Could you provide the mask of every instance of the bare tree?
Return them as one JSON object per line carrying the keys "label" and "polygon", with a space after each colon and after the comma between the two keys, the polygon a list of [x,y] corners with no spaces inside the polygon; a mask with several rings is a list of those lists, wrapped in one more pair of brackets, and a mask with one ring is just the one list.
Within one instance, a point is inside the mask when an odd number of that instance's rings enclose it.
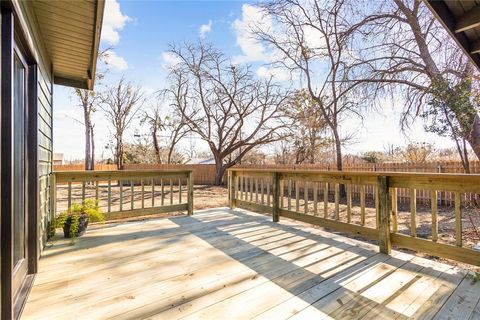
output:
{"label": "bare tree", "polygon": [[124,134],[131,124],[144,102],[144,95],[140,87],[135,87],[131,84],[126,82],[124,78],[122,77],[117,84],[109,87],[107,89],[102,95],[102,102],[101,107],[113,128],[114,148],[114,158],[118,169],[122,171],[124,164]]}
{"label": "bare tree", "polygon": [[188,121],[185,115],[185,111],[187,110],[187,104],[188,98],[187,96],[188,90],[183,76],[172,77],[173,84],[172,89],[168,89],[160,91],[160,95],[170,100],[170,105],[172,109],[169,115],[166,116],[165,121],[165,128],[169,131],[168,144],[168,151],[167,162],[172,163],[172,156],[178,143],[189,133]]}
{"label": "bare tree", "polygon": [[413,163],[424,163],[433,160],[435,155],[436,151],[433,144],[424,142],[413,142],[408,144],[405,148],[402,148],[399,152],[402,157],[406,162]]}
{"label": "bare tree", "polygon": [[92,119],[92,115],[96,110],[98,102],[98,98],[97,94],[93,91],[82,89],[75,89],[75,92],[79,100],[81,106],[83,110],[83,124],[85,128],[85,170],[94,170],[95,158],[94,128],[94,125]]}
{"label": "bare tree", "polygon": [[401,94],[406,102],[401,124],[406,127],[414,120],[420,116],[424,119],[426,129],[443,136],[447,136],[454,140],[466,172],[469,171],[466,142],[471,146],[478,158],[480,158],[480,119],[478,113],[478,77],[474,72],[470,62],[453,42],[421,0],[393,0],[378,8],[385,13],[383,19],[379,19],[369,32],[369,37],[363,58],[371,67],[372,81],[378,81],[383,87],[388,86],[395,95]]}
{"label": "bare tree", "polygon": [[[365,99],[362,85],[367,83],[364,76],[357,80],[356,75],[362,73],[364,66],[354,63],[354,47],[352,43],[362,26],[370,22],[372,17],[363,18],[362,14],[355,12],[354,6],[343,0],[310,1],[292,0],[274,0],[261,5],[264,14],[270,16],[274,22],[274,27],[257,24],[251,25],[251,31],[254,37],[263,43],[269,48],[274,48],[272,55],[277,57],[272,61],[273,65],[285,68],[295,75],[299,75],[310,97],[320,112],[333,137],[336,154],[336,167],[340,172],[343,168],[342,161],[342,137],[340,131],[341,122],[345,117],[359,115],[361,108],[367,105],[370,100]],[[372,91],[371,96],[376,96]]]}
{"label": "bare tree", "polygon": [[295,164],[308,163],[312,164],[316,162],[321,149],[331,144],[332,140],[326,137],[326,133],[328,129],[326,122],[320,109],[310,95],[306,90],[299,90],[295,94],[291,104],[285,111],[286,115],[293,120],[290,129],[290,138],[295,155]]}
{"label": "bare tree", "polygon": [[[99,96],[96,91],[76,88],[74,91],[79,100],[79,105],[83,110],[83,124],[85,128],[85,170],[94,170],[95,160],[94,126],[92,118],[93,113],[96,112],[99,102]],[[97,62],[105,62],[105,59],[108,55],[108,51],[112,48],[108,48],[99,52]],[[97,88],[99,84],[98,82],[104,78],[105,74],[109,70],[105,69],[105,70],[96,72],[95,78]]]}
{"label": "bare tree", "polygon": [[165,125],[164,121],[161,116],[160,110],[161,108],[161,104],[157,103],[151,109],[144,112],[140,122],[142,124],[148,124],[150,133],[152,138],[152,143],[154,148],[156,161],[158,163],[162,163],[161,152],[161,148],[158,133],[165,129]]}
{"label": "bare tree", "polygon": [[280,111],[288,99],[282,89],[270,79],[263,81],[256,78],[248,66],[233,65],[222,53],[212,46],[199,43],[180,46],[172,46],[170,52],[179,61],[172,66],[170,72],[171,86],[168,90],[171,95],[182,97],[180,102],[173,100],[173,104],[183,116],[190,130],[196,134],[208,144],[216,163],[215,184],[221,184],[225,170],[237,163],[253,148],[273,142],[282,138],[285,125]]}
{"label": "bare tree", "polygon": [[[157,160],[157,163],[165,162],[169,164],[172,163],[175,152],[179,142],[186,136],[189,130],[185,119],[175,106],[182,104],[182,97],[179,97],[177,93],[166,90],[162,90],[157,98],[157,102],[155,106],[149,110],[145,111],[141,120],[141,123],[146,123],[149,125],[150,133],[152,137],[152,142],[154,147]],[[164,116],[161,115],[161,108],[166,97],[173,99],[173,110],[170,110],[170,113]],[[166,162],[162,156],[164,152],[160,142],[162,137],[165,143],[167,151]],[[170,93],[173,97],[168,97]],[[174,158],[178,160],[178,156]]]}
{"label": "bare tree", "polygon": [[189,130],[185,117],[181,114],[173,114],[166,117],[166,127],[169,132],[169,136],[168,139],[169,143],[167,145],[168,150],[167,157],[167,163],[172,163],[173,159],[178,143],[188,134]]}

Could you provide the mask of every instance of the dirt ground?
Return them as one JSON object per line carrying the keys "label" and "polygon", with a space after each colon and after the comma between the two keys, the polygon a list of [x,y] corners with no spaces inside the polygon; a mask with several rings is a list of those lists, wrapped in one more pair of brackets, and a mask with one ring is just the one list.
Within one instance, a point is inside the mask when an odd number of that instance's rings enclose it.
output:
{"label": "dirt ground", "polygon": [[[215,186],[199,185],[194,187],[194,210],[228,206],[228,189],[223,186]],[[144,186],[143,206],[147,208],[152,206],[152,194],[154,203],[157,207],[163,199],[165,205],[172,203],[186,202],[187,196],[186,187],[182,186],[180,199],[178,185],[173,185],[170,193],[170,185],[164,187],[163,194],[160,187],[156,185],[153,194],[150,186]],[[462,208],[462,235],[463,245],[470,248],[480,242],[480,235],[477,229],[480,227],[480,208]],[[443,206],[438,206],[438,243],[455,244],[455,216],[453,207]],[[417,205],[417,237],[431,240],[431,207],[426,205]],[[398,232],[404,234],[410,234],[410,209],[408,204],[401,204],[398,208]],[[374,200],[366,198],[366,227],[376,228],[376,218]],[[57,190],[57,213],[67,209],[67,186],[59,186]],[[99,192],[99,205],[105,213],[108,209],[108,190],[106,186],[101,186]],[[119,210],[120,195],[119,188],[111,187],[111,211]],[[360,204],[358,199],[352,199],[352,223],[360,225]],[[133,208],[142,208],[141,186],[133,186]],[[130,210],[132,195],[130,186],[125,186],[123,192],[123,210]],[[185,213],[175,213],[159,214],[122,219],[122,221],[140,220],[152,218],[177,216]],[[341,198],[339,208],[341,221],[347,221],[346,200]],[[72,187],[72,202],[80,202],[82,194],[81,187]],[[328,218],[334,218],[334,200],[332,195],[329,200]],[[91,186],[86,186],[86,198],[95,198],[95,189]],[[318,209],[317,215],[323,216],[323,198],[319,197]],[[308,204],[308,214],[314,214],[313,202],[310,196]],[[299,211],[304,213],[304,204],[303,195],[301,194],[299,205]],[[287,209],[288,201],[286,196],[283,201],[283,206]],[[295,199],[291,199],[292,210],[295,210]],[[461,265],[461,264],[449,261],[450,264]],[[424,254],[418,254],[424,257],[430,257]],[[255,201],[255,194],[251,200]],[[257,202],[261,202],[260,196]]]}

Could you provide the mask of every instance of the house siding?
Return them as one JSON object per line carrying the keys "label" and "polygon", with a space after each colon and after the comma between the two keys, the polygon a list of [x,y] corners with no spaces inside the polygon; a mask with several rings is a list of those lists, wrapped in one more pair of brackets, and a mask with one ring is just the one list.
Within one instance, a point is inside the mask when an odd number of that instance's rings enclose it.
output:
{"label": "house siding", "polygon": [[48,232],[48,226],[51,219],[51,182],[53,151],[53,77],[51,73],[52,68],[50,58],[45,47],[42,36],[39,32],[38,22],[35,15],[32,10],[31,2],[15,0],[14,4],[17,8],[23,30],[27,33],[31,42],[34,52],[35,59],[37,63],[37,103],[38,151],[38,177],[39,181],[38,188],[38,223],[37,228],[39,255],[41,253],[46,243]]}
{"label": "house siding", "polygon": [[38,76],[38,86],[37,90],[38,94],[38,161],[39,189],[39,211],[38,230],[40,250],[42,250],[47,240],[48,228],[51,218],[51,201],[50,197],[53,152],[53,104],[52,81],[51,77],[39,67],[37,72]]}

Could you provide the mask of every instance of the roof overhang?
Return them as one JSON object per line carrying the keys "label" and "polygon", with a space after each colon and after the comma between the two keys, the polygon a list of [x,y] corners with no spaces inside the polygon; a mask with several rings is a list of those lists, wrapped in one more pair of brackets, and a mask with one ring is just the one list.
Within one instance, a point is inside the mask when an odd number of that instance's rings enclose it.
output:
{"label": "roof overhang", "polygon": [[452,37],[476,66],[480,69],[480,5],[477,5],[477,1],[467,0],[425,0],[426,5],[428,6],[436,17],[443,25]]}
{"label": "roof overhang", "polygon": [[53,79],[55,84],[63,85],[92,90],[94,83],[104,9],[105,0],[33,0],[32,6],[44,43],[52,64]]}

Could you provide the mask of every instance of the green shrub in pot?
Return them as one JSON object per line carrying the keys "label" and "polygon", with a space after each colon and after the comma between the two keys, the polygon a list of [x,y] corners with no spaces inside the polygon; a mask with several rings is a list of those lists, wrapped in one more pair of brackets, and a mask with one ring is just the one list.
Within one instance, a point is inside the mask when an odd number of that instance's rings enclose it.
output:
{"label": "green shrub in pot", "polygon": [[74,238],[82,235],[86,230],[89,222],[101,222],[105,220],[104,214],[99,207],[98,202],[90,199],[88,199],[81,204],[77,203],[73,203],[67,211],[62,213],[56,218],[55,223],[55,227],[63,229],[65,238]]}

